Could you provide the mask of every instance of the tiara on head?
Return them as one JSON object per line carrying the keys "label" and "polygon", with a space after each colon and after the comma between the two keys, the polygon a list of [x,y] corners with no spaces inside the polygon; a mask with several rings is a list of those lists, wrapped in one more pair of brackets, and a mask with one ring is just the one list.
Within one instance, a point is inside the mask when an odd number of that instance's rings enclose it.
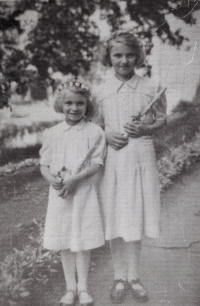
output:
{"label": "tiara on head", "polygon": [[79,81],[74,80],[72,81],[68,81],[59,85],[56,91],[56,98],[60,93],[63,89],[65,89],[76,88],[81,90],[88,94],[89,95],[91,94],[90,91],[89,87],[86,85],[79,82]]}

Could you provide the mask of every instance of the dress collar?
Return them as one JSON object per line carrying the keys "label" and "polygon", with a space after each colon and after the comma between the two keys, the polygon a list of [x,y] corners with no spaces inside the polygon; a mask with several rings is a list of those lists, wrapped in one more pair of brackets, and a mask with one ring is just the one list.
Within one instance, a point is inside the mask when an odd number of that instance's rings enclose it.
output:
{"label": "dress collar", "polygon": [[129,80],[125,82],[127,84],[134,89],[136,89],[140,78],[137,74],[134,74],[132,78]]}
{"label": "dress collar", "polygon": [[69,125],[65,120],[61,123],[64,131],[67,131],[73,128],[73,129],[80,130],[85,126],[86,122],[83,118],[79,123],[73,126]]}
{"label": "dress collar", "polygon": [[118,91],[122,88],[124,84],[126,84],[132,88],[132,89],[136,89],[140,78],[137,74],[134,74],[132,78],[130,80],[126,81],[122,81],[117,78],[114,73],[114,72],[113,70],[112,77],[112,78],[114,81],[112,85],[113,86],[113,91]]}
{"label": "dress collar", "polygon": [[132,78],[129,80],[125,82],[123,82],[116,78],[115,74],[113,69],[112,69],[108,76],[105,78],[105,82],[101,85],[97,91],[97,95],[98,101],[104,100],[107,96],[108,97],[113,94],[119,92],[121,88],[123,88],[124,85],[129,86],[133,89],[135,90],[138,86],[140,81],[142,78],[136,74],[134,74]]}

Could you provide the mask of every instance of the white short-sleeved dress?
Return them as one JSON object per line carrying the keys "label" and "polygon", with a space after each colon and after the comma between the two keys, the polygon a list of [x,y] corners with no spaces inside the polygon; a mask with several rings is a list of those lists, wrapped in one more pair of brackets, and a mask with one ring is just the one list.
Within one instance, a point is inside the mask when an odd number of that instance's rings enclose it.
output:
{"label": "white short-sleeved dress", "polygon": [[[48,205],[44,235],[44,247],[51,250],[58,250],[69,249],[75,252],[92,249],[100,246],[104,244],[104,237],[99,205],[99,201],[97,195],[97,191],[98,173],[92,177],[81,182],[73,195],[69,195],[64,199],[58,196],[58,192],[50,185]],[[83,120],[75,126],[68,125],[65,121],[49,129],[44,132],[43,143],[40,152],[41,157],[40,162],[41,165],[48,165],[52,174],[57,175],[60,170],[64,167],[72,172],[75,171],[85,157],[88,151],[95,145],[95,149],[90,158],[90,164],[99,164],[103,165],[103,161],[105,154],[105,138],[103,130],[95,124]]]}
{"label": "white short-sleeved dress", "polygon": [[[138,138],[129,138],[129,144],[116,152],[109,144],[107,147],[107,153],[101,189],[101,196],[103,217],[105,229],[105,239],[110,240],[121,236],[126,241],[133,241],[140,240],[143,234],[154,239],[159,236],[160,226],[160,197],[158,177],[153,140],[151,136],[143,136]],[[129,81],[123,82],[117,79],[114,75],[104,84],[97,89],[95,94],[98,105],[98,114],[96,122],[105,127],[105,132],[111,130],[124,133],[123,125],[132,120],[132,116],[138,115],[142,111],[143,111],[152,100],[156,92],[155,87],[151,85],[150,81],[144,79],[135,74]],[[145,122],[151,124],[157,120],[166,120],[166,101],[164,96],[153,108],[151,112],[144,118]]]}

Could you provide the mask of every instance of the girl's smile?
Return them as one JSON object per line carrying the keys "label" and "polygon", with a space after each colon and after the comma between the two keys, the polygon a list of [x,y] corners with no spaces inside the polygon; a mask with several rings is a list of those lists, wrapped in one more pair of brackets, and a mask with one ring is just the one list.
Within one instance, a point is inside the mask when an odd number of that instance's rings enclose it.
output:
{"label": "girl's smile", "polygon": [[113,68],[114,68],[116,77],[120,80],[125,81],[130,79],[134,74],[134,70],[136,62],[136,56],[133,49],[129,46],[124,44],[124,43],[114,41],[110,53],[110,58]]}
{"label": "girl's smile", "polygon": [[75,125],[81,121],[86,112],[87,106],[87,98],[81,94],[73,92],[69,90],[68,89],[66,96],[66,97],[63,103],[63,114],[64,112],[66,122],[70,125]]}

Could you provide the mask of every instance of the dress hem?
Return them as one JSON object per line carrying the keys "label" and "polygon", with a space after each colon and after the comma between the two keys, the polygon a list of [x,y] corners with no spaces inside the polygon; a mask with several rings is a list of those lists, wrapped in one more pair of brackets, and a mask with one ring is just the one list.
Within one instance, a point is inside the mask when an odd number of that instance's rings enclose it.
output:
{"label": "dress hem", "polygon": [[87,251],[90,250],[98,248],[104,245],[105,244],[105,240],[104,242],[100,243],[97,244],[92,246],[90,245],[80,248],[76,248],[67,246],[59,247],[53,247],[46,243],[46,245],[44,242],[43,247],[46,249],[52,251],[58,252],[64,250],[69,250],[73,252]]}
{"label": "dress hem", "polygon": [[105,238],[105,241],[109,241],[114,239],[121,238],[126,242],[129,242],[140,241],[144,238],[142,237],[145,237],[153,239],[158,239],[160,236],[160,234],[154,235],[149,235],[145,234],[143,235],[139,238],[140,237],[136,238],[128,239],[122,236],[120,236],[118,235],[111,238]]}

